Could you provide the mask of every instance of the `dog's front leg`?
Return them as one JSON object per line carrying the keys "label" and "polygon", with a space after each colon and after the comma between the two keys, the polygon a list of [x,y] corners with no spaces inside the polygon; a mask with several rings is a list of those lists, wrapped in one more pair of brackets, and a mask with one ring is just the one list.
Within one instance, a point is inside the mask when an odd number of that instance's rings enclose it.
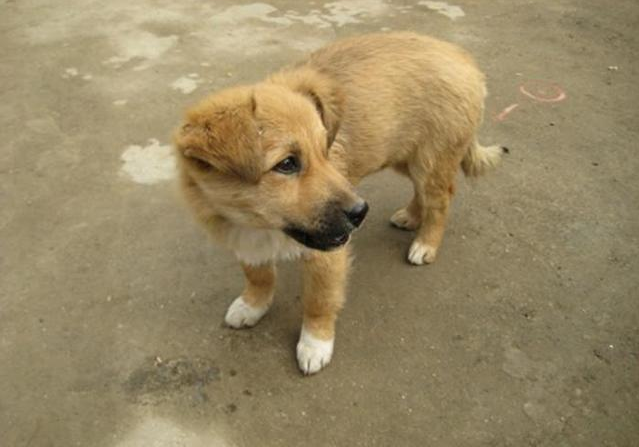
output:
{"label": "dog's front leg", "polygon": [[246,283],[243,293],[230,305],[225,318],[226,323],[233,328],[252,327],[264,316],[272,304],[275,286],[275,266],[271,263],[255,266],[253,266],[242,263],[242,267],[244,271],[246,279]]}
{"label": "dog's front leg", "polygon": [[305,257],[303,268],[303,323],[300,337],[297,347],[297,357],[299,367],[304,374],[312,374],[317,372],[328,364],[332,357],[335,333],[335,321],[345,299],[345,288],[350,262],[348,246],[331,252],[313,252]]}

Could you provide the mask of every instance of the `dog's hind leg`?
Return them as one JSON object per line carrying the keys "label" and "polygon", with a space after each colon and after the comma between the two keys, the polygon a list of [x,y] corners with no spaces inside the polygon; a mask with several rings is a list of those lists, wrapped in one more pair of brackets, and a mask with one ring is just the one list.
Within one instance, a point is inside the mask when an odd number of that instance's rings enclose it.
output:
{"label": "dog's hind leg", "polygon": [[426,263],[432,263],[435,259],[443,237],[451,200],[455,188],[454,184],[461,157],[455,157],[457,151],[450,151],[446,152],[438,152],[438,156],[424,160],[419,160],[419,155],[414,163],[409,166],[409,173],[415,189],[415,196],[412,203],[415,210],[419,211],[419,223],[416,236],[408,251],[408,259],[412,264],[419,265]]}
{"label": "dog's hind leg", "polygon": [[421,219],[421,208],[419,194],[416,190],[415,194],[407,206],[396,211],[390,219],[390,223],[397,228],[410,231],[415,230],[419,227]]}
{"label": "dog's hind leg", "polygon": [[[421,219],[421,208],[418,191],[415,189],[414,196],[407,206],[399,209],[391,216],[390,221],[391,225],[397,228],[411,231],[416,229],[419,227]],[[410,174],[408,169],[408,165],[404,162],[392,166],[395,171],[410,178]]]}
{"label": "dog's hind leg", "polygon": [[272,303],[274,294],[276,273],[274,264],[270,263],[254,266],[242,263],[242,267],[244,271],[246,279],[245,287],[241,296],[235,299],[228,309],[225,319],[226,323],[233,328],[252,327],[266,314]]}
{"label": "dog's hind leg", "polygon": [[297,349],[297,358],[299,367],[304,374],[312,374],[317,372],[327,365],[332,357],[335,333],[335,324],[338,312],[342,308],[345,298],[345,289],[350,263],[349,246],[328,252],[313,252],[305,257],[303,268],[303,323]]}

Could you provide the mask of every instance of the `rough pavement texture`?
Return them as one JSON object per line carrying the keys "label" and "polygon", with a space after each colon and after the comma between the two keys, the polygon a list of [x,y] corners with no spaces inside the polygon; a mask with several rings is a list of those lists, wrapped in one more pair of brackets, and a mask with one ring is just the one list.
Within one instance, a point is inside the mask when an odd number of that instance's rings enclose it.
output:
{"label": "rough pavement texture", "polygon": [[[0,123],[3,136],[0,160],[0,441],[3,446],[598,446],[639,446],[639,260],[638,108],[639,4],[630,0],[607,2],[588,0],[414,2],[374,0],[250,3],[182,1],[20,1],[0,0]],[[451,222],[437,263],[415,268],[403,261],[412,235],[390,228],[386,219],[410,197],[409,182],[388,172],[368,179],[360,189],[372,206],[371,217],[355,240],[357,259],[347,306],[340,319],[334,362],[320,375],[304,379],[297,370],[293,353],[300,322],[298,267],[283,265],[274,310],[250,331],[234,331],[221,326],[225,309],[242,288],[242,274],[232,256],[211,245],[183,207],[174,189],[170,134],[185,107],[209,92],[236,83],[253,81],[337,37],[388,29],[416,30],[459,43],[474,53],[487,76],[490,93],[481,140],[510,146],[511,152],[499,170],[476,183],[460,179]]]}

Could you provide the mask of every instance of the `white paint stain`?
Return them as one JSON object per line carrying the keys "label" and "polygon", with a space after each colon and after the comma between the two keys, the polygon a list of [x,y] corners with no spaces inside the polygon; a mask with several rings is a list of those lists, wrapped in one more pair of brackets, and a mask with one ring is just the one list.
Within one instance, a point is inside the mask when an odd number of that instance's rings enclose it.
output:
{"label": "white paint stain", "polygon": [[[330,2],[323,5],[324,10],[314,9],[307,14],[303,15],[295,11],[289,10],[285,13],[283,18],[278,18],[277,23],[283,23],[290,24],[294,22],[298,22],[320,28],[328,28],[332,26],[341,27],[348,24],[352,24],[361,23],[365,18],[376,17],[388,13],[390,7],[382,0],[344,0],[342,1]],[[269,17],[267,21],[273,21],[273,17]]]}
{"label": "white paint stain", "polygon": [[78,76],[79,72],[79,71],[77,68],[73,67],[68,67],[70,68],[66,68],[62,76],[63,78],[67,79],[69,78]]}
{"label": "white paint stain", "polygon": [[[316,49],[335,37],[334,29],[367,21],[380,22],[378,27],[385,25],[382,20],[406,9],[412,10],[414,3],[410,2],[410,6],[400,6],[389,0],[328,0],[308,2],[287,2],[293,7],[279,9],[267,0],[249,0],[245,2],[199,2],[197,15],[182,2],[163,2],[161,7],[149,8],[147,3],[117,1],[120,7],[109,7],[93,2],[66,15],[39,22],[22,30],[25,38],[32,44],[65,45],[69,42],[104,41],[112,50],[102,59],[105,66],[116,69],[130,65],[132,70],[139,71],[151,69],[159,64],[168,65],[182,63],[179,43],[183,35],[166,35],[148,30],[149,24],[174,24],[187,31],[183,36],[195,45],[224,58],[226,68],[249,57],[269,58],[272,54],[295,50],[306,52]],[[139,90],[144,83],[140,80],[136,82],[119,83],[120,95]],[[215,62],[204,59],[202,67],[214,66]]]}
{"label": "white paint stain", "polygon": [[324,16],[329,21],[340,27],[347,24],[360,23],[364,17],[373,17],[382,15],[388,12],[389,7],[383,0],[347,0],[343,1],[338,1],[324,4],[324,6],[330,13]]}
{"label": "white paint stain", "polygon": [[264,3],[251,3],[253,4],[237,5],[231,6],[216,14],[212,17],[211,21],[218,24],[239,23],[249,20],[256,20],[270,21],[275,20],[275,23],[281,23],[281,19],[268,17],[268,15],[278,10],[274,6]]}
{"label": "white paint stain", "polygon": [[[296,50],[307,53],[335,38],[335,29],[364,22],[378,22],[378,28],[387,24],[381,21],[407,8],[413,10],[415,6],[399,6],[388,0],[328,0],[309,2],[288,2],[292,7],[277,9],[278,4],[269,4],[269,0],[250,0],[246,2],[199,2],[197,15],[182,2],[165,2],[159,7],[150,9],[143,4],[119,1],[121,7],[104,7],[94,2],[65,15],[63,20],[54,17],[24,29],[24,37],[32,44],[66,45],[70,42],[102,40],[111,49],[101,61],[107,67],[116,69],[129,68],[135,72],[152,69],[159,64],[168,66],[182,62],[180,40],[184,38],[197,47],[206,48],[208,53],[218,55],[224,59],[226,67],[232,67],[249,57],[269,58],[273,54]],[[138,90],[149,84],[138,78],[118,83],[119,97]],[[149,30],[149,24],[175,24],[177,29],[187,30],[183,35],[167,35]],[[216,61],[206,59],[193,65],[205,67],[215,66]]]}
{"label": "white paint stain", "polygon": [[[80,71],[76,68],[74,67],[70,67],[65,69],[65,71],[62,76],[63,78],[68,79],[77,77],[81,75]],[[92,74],[88,73],[85,74],[81,76],[81,80],[82,79],[86,81],[92,80],[93,78]]]}
{"label": "white paint stain", "polygon": [[173,179],[176,174],[176,162],[171,145],[161,145],[157,139],[149,139],[147,146],[133,145],[128,146],[122,154],[121,159],[124,163],[120,172],[127,176],[137,183],[150,185],[156,183]]}
{"label": "white paint stain", "polygon": [[120,99],[118,100],[114,100],[112,104],[116,106],[123,106],[127,104],[128,102],[128,100],[126,99]]}
{"label": "white paint stain", "polygon": [[420,5],[426,6],[427,8],[446,16],[452,20],[465,16],[465,14],[461,7],[455,5],[451,5],[446,2],[438,1],[421,1],[417,3]]}
{"label": "white paint stain", "polygon": [[[176,45],[178,41],[178,36],[174,35],[164,36],[158,36],[149,32],[134,30],[124,33],[114,35],[114,45],[118,54],[104,61],[103,64],[119,67],[123,64],[135,58],[150,60],[157,59]],[[147,68],[146,64],[141,64],[136,67],[137,70]]]}
{"label": "white paint stain", "polygon": [[331,27],[330,21],[324,16],[320,10],[314,9],[305,15],[301,15],[294,11],[290,10],[286,12],[285,17],[292,21],[296,21],[310,26],[315,26],[319,28],[327,28]]}
{"label": "white paint stain", "polygon": [[[293,22],[288,18],[281,16],[275,7],[265,3],[253,3],[251,4],[230,6],[212,15],[208,21],[206,29],[202,29],[195,35],[206,40],[205,45],[230,55],[241,54],[245,57],[263,54],[282,49],[282,42],[290,43],[294,41],[303,42],[308,38],[303,35],[298,38],[288,38],[288,34],[284,32]],[[211,28],[216,33],[210,33]]]}
{"label": "white paint stain", "polygon": [[196,90],[198,86],[202,81],[196,73],[194,78],[192,75],[187,76],[183,76],[173,81],[170,85],[174,90],[178,90],[185,94],[189,94],[195,90]]}
{"label": "white paint stain", "polygon": [[206,37],[218,51],[230,51],[247,55],[261,54],[272,51],[280,51],[283,45],[305,52],[318,48],[334,36],[329,30],[323,34],[313,33],[291,34],[290,28],[297,24],[312,26],[317,29],[328,29],[359,23],[367,19],[385,16],[395,7],[382,0],[344,0],[326,3],[320,8],[313,9],[304,15],[291,9],[283,12],[274,6],[266,3],[254,3],[230,6],[214,14],[209,21],[211,28],[216,31],[216,38],[212,38],[201,30],[192,34],[198,37]]}

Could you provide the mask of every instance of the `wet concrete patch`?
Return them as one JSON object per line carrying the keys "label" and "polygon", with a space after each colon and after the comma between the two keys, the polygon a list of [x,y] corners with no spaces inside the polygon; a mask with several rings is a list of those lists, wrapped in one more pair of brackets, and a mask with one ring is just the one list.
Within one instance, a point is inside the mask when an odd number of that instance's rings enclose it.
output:
{"label": "wet concrete patch", "polygon": [[155,357],[146,359],[142,365],[132,372],[123,384],[123,388],[129,399],[135,402],[149,404],[156,404],[174,397],[180,394],[186,394],[192,397],[195,402],[207,402],[209,398],[204,388],[212,382],[219,380],[220,370],[211,360],[200,358],[187,358],[183,357],[166,360]]}

